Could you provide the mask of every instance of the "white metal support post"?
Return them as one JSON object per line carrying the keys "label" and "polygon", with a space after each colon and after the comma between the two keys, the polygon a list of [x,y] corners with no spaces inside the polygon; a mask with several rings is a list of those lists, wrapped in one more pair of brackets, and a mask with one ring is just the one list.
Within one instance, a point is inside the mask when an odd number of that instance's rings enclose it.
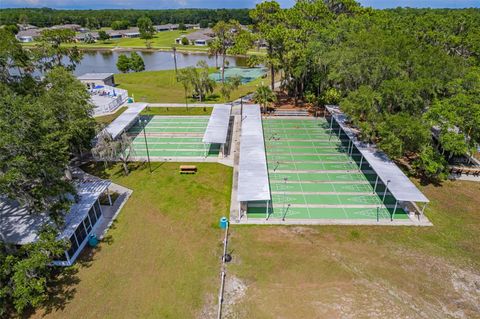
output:
{"label": "white metal support post", "polygon": [[241,203],[239,200],[238,209],[238,219],[240,222],[241,218]]}
{"label": "white metal support post", "polygon": [[359,171],[362,171],[363,158],[363,154],[362,153],[359,167]]}
{"label": "white metal support post", "polygon": [[109,202],[109,205],[112,206],[112,202],[111,197],[108,186],[107,189],[107,194]]}
{"label": "white metal support post", "polygon": [[269,218],[269,200],[267,200],[266,203],[266,220],[270,219]]}
{"label": "white metal support post", "polygon": [[333,130],[333,114],[331,114],[330,124],[329,135],[329,140],[330,142],[331,138]]}
{"label": "white metal support post", "polygon": [[383,196],[382,201],[383,204],[388,190],[388,186],[390,182],[390,180],[388,180],[386,186]]}
{"label": "white metal support post", "polygon": [[377,175],[374,188],[373,193],[374,195],[376,191],[376,189],[378,184],[379,176]]}
{"label": "white metal support post", "polygon": [[395,205],[395,207],[393,213],[391,217],[391,221],[393,221],[397,208],[398,204],[398,200],[396,200]]}
{"label": "white metal support post", "polygon": [[424,214],[424,212],[428,204],[429,203],[425,203],[423,206],[421,213],[422,217]]}

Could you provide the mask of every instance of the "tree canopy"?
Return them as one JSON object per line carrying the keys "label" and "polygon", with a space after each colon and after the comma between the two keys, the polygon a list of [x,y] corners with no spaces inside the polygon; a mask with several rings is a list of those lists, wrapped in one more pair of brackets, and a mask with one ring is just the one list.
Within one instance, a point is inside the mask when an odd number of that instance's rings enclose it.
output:
{"label": "tree canopy", "polygon": [[[282,10],[276,1],[266,1],[258,4],[251,14],[258,37],[266,42],[267,55],[251,62],[262,63],[270,68],[272,75],[281,68],[283,72],[283,88],[297,101],[317,101],[324,104],[335,102],[349,115],[354,125],[360,128],[363,139],[378,143],[379,147],[394,159],[409,158],[417,164],[413,166],[419,174],[428,173],[429,177],[438,176],[445,170],[445,164],[438,155],[445,152],[449,155],[472,154],[480,142],[478,131],[480,127],[478,84],[479,80],[480,50],[479,46],[480,10],[474,9],[455,10],[411,9],[377,10],[362,7],[354,1],[344,0],[319,1],[300,0],[291,8]],[[437,127],[439,132],[438,142],[433,138],[430,131]]]}
{"label": "tree canopy", "polygon": [[235,19],[243,24],[250,24],[249,9],[188,9],[166,10],[141,10],[127,9],[121,10],[115,9],[93,10],[59,10],[47,8],[14,8],[0,10],[0,21],[5,24],[28,23],[41,27],[48,27],[59,24],[72,23],[78,24],[89,28],[110,27],[114,21],[127,21],[129,25],[136,25],[138,19],[142,17],[147,17],[155,24],[180,23],[190,23],[214,24],[219,21],[227,21],[231,19]]}
{"label": "tree canopy", "polygon": [[[0,132],[0,195],[17,201],[32,214],[47,213],[53,223],[49,223],[39,232],[39,241],[19,248],[0,242],[0,317],[14,310],[20,313],[30,307],[37,307],[48,298],[48,287],[53,275],[50,263],[66,248],[65,243],[55,240],[62,227],[64,218],[71,205],[70,194],[75,194],[74,186],[64,175],[73,157],[89,148],[94,135],[95,123],[92,117],[93,107],[85,87],[69,70],[74,68],[75,63],[68,63],[75,54],[75,47],[65,51],[61,45],[63,40],[70,35],[60,31],[45,34],[39,51],[26,51],[16,41],[13,34],[7,30],[0,29]],[[40,70],[44,76],[40,79],[33,77],[36,70]]]}

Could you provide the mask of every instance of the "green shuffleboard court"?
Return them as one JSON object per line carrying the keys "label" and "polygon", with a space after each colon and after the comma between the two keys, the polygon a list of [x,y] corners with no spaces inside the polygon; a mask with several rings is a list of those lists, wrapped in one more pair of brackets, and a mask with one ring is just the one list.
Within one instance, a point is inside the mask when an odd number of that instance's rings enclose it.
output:
{"label": "green shuffleboard court", "polygon": [[148,119],[144,129],[143,124],[137,123],[129,129],[128,134],[132,139],[134,156],[147,157],[147,145],[150,157],[158,157],[162,158],[169,157],[218,157],[220,150],[220,145],[214,144],[210,145],[202,143],[202,139],[208,124],[209,116],[155,116],[151,117],[143,117],[143,119]]}
{"label": "green shuffleboard court", "polygon": [[[345,134],[341,134],[339,139],[337,129],[330,130],[330,126],[326,119],[301,117],[297,118],[271,118],[263,119],[263,126],[270,185],[272,200],[268,209],[269,218],[293,219],[324,219],[361,220],[388,220],[392,218],[400,220],[408,220],[408,214],[398,207],[394,215],[395,198],[388,194],[384,194],[385,187],[379,184],[374,192],[375,181],[377,177],[366,162],[362,162],[362,170],[359,169],[361,155],[358,153],[348,154],[349,140]],[[267,214],[266,204],[261,202],[253,202],[248,204],[248,218],[254,218],[265,219]]]}

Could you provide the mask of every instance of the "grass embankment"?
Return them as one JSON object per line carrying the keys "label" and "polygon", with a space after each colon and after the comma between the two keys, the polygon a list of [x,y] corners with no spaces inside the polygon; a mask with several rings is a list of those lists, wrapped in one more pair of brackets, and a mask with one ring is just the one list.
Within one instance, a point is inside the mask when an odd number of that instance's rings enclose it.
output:
{"label": "grass embankment", "polygon": [[[111,39],[104,41],[97,40],[99,41],[92,43],[79,42],[68,44],[63,44],[66,46],[76,46],[80,48],[90,48],[94,49],[109,48],[113,48],[117,47],[124,48],[147,49],[146,40],[139,38],[120,38],[118,39]],[[177,30],[156,33],[153,38],[149,40],[152,49],[171,49],[174,45],[180,48],[184,47],[180,45],[175,45],[175,39],[181,36],[193,32],[194,30],[181,31]],[[32,46],[36,45],[36,42],[22,43],[26,46]],[[207,50],[209,48],[192,46],[197,49],[203,50]],[[185,46],[186,49],[191,46]]]}
{"label": "grass embankment", "polygon": [[[187,34],[197,31],[198,30],[188,30],[184,31],[176,30],[171,31],[157,32],[152,39],[148,40],[150,44],[148,47],[146,40],[139,38],[129,38],[111,39],[104,41],[97,40],[99,41],[92,43],[79,42],[68,44],[64,44],[64,46],[69,47],[76,46],[83,49],[111,49],[115,48],[132,49],[144,49],[171,50],[174,45],[178,51],[186,51],[204,52],[208,51],[208,46],[181,45],[175,43],[175,39]],[[263,55],[267,53],[264,49],[256,50],[258,49],[250,49],[247,54],[250,55]],[[38,43],[36,42],[30,42],[26,43],[21,44],[28,47],[34,46]],[[108,28],[104,28],[106,31]]]}
{"label": "grass embankment", "polygon": [[231,189],[232,169],[218,164],[195,163],[199,172],[194,175],[179,175],[178,170],[180,163],[152,163],[153,173],[149,173],[147,166],[132,171],[129,176],[124,176],[119,165],[105,171],[101,163],[95,168],[88,166],[87,171],[134,190],[107,237],[94,252],[88,247],[75,267],[79,281],[71,287],[74,291],[72,301],[50,314],[46,318],[197,318],[206,300],[214,300],[218,287],[218,276],[223,234],[217,226],[220,216],[228,214]]}
{"label": "grass embankment", "polygon": [[99,116],[95,117],[95,121],[100,124],[103,125],[107,125],[117,118],[124,112],[127,110],[127,107],[122,107],[115,112],[115,113],[107,115]]}
{"label": "grass embankment", "polygon": [[237,295],[241,300],[231,309],[235,314],[235,318],[464,318],[479,318],[480,308],[480,297],[478,286],[480,279],[480,247],[477,242],[480,237],[480,184],[471,182],[446,182],[440,187],[431,185],[420,188],[432,202],[425,213],[435,226],[426,228],[410,227],[232,227],[229,250],[234,250],[234,260],[228,270],[229,275],[238,277],[246,286],[246,296]]}
{"label": "grass embankment", "polygon": [[141,115],[156,116],[154,115],[163,116],[200,116],[211,115],[212,111],[213,111],[213,107],[189,107],[188,109],[185,107],[148,107],[143,111],[142,111]]}
{"label": "grass embankment", "polygon": [[[163,70],[161,71],[150,71],[134,73],[118,74],[115,75],[115,80],[119,87],[128,90],[130,96],[133,94],[137,102],[163,103],[185,103],[184,90],[182,84],[176,81],[175,70]],[[255,91],[258,85],[262,83],[269,84],[269,77],[264,78],[259,78],[249,83],[242,85],[231,94],[230,100],[234,100],[240,97]],[[224,102],[219,92],[221,84],[218,82],[215,90],[203,103],[209,103]],[[188,98],[190,103],[199,103],[197,99]],[[213,68],[210,72],[214,72]]]}

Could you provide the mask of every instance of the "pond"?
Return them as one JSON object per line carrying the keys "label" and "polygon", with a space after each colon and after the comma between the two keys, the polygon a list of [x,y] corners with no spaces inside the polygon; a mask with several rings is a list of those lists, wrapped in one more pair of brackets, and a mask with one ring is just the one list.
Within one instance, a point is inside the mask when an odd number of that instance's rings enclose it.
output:
{"label": "pond", "polygon": [[[85,51],[82,60],[74,72],[75,75],[81,75],[85,73],[119,73],[116,65],[119,54],[125,54],[129,56],[131,52],[109,51]],[[144,59],[146,71],[174,69],[174,63],[173,52],[157,51],[136,51]],[[215,57],[210,57],[205,53],[189,53],[177,52],[177,64],[178,68],[182,68],[190,66],[195,66],[199,61],[204,60],[211,66],[215,66]],[[246,59],[243,57],[227,57],[228,66],[246,66]],[[221,57],[218,57],[218,64],[221,65]]]}

